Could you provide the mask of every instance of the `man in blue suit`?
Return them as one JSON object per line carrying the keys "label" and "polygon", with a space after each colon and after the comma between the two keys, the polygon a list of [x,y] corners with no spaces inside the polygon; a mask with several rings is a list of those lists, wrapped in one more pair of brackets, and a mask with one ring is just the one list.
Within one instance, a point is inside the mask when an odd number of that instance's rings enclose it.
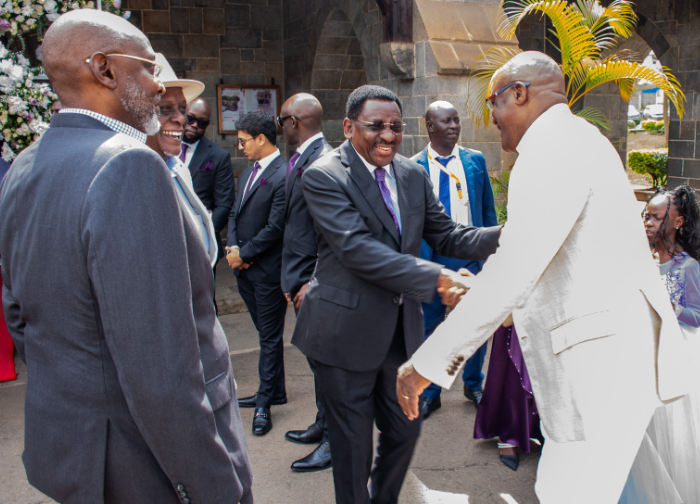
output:
{"label": "man in blue suit", "polygon": [[[430,143],[426,148],[412,158],[428,171],[436,195],[454,221],[467,226],[485,227],[498,225],[489,175],[482,152],[457,146],[461,130],[459,115],[453,105],[445,101],[437,101],[428,106],[425,117]],[[481,370],[488,344],[484,344],[465,364],[463,376],[465,397],[473,401],[477,407],[481,399],[483,376]],[[466,261],[436,255],[424,240],[419,257],[441,264],[454,271],[466,268],[476,275],[481,269],[484,261]],[[445,318],[446,308],[437,296],[432,303],[423,303],[425,337],[428,338]],[[420,405],[421,414],[424,419],[441,407],[441,388],[433,384],[424,391]]]}

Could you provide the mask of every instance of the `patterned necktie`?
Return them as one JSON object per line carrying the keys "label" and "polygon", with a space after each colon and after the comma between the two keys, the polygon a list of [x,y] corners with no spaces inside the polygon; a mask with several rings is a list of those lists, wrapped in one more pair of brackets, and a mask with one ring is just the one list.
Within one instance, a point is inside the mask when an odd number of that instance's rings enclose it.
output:
{"label": "patterned necktie", "polygon": [[[446,213],[451,216],[450,183],[450,176],[442,170],[440,171],[439,192],[439,199],[445,208]],[[435,157],[436,160],[445,167],[454,156],[450,156],[448,157]]]}
{"label": "patterned necktie", "polygon": [[290,175],[294,168],[296,162],[300,156],[300,152],[295,152],[289,161],[288,168],[286,176],[285,184],[285,188],[286,190],[289,179]]}
{"label": "patterned necktie", "polygon": [[246,186],[245,193],[244,191],[243,197],[241,200],[241,205],[248,194],[255,179],[259,169],[260,169],[260,164],[256,161],[254,164],[253,170]]}
{"label": "patterned necktie", "polygon": [[394,206],[389,189],[385,181],[386,172],[384,168],[378,166],[375,170],[375,178],[380,190],[384,202],[387,209],[391,215],[397,230],[400,235],[400,229],[395,211]]}
{"label": "patterned necktie", "polygon": [[189,147],[189,145],[183,142],[181,145],[182,149],[179,158],[181,162],[185,163],[186,158],[186,154]]}

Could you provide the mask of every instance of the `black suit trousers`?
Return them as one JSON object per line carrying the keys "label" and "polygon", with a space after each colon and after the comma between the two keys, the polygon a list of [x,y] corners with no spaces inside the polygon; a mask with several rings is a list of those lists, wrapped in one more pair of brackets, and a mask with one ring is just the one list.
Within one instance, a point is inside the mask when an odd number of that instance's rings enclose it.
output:
{"label": "black suit trousers", "polygon": [[[399,322],[388,354],[379,368],[368,372],[350,371],[316,362],[316,366],[326,411],[331,450],[336,500],[336,504],[395,504],[411,460],[420,431],[420,420],[409,421],[398,404],[396,393],[397,369],[407,360],[402,323]],[[375,463],[372,469],[373,425],[375,421],[380,432]],[[368,494],[367,482],[371,476],[371,486]]]}
{"label": "black suit trousers", "polygon": [[287,302],[279,283],[252,282],[242,273],[237,279],[238,290],[246,305],[259,335],[260,346],[259,369],[259,377],[260,381],[256,403],[256,407],[270,407],[272,398],[286,397],[286,391],[284,371],[283,339],[284,323],[287,307]]}

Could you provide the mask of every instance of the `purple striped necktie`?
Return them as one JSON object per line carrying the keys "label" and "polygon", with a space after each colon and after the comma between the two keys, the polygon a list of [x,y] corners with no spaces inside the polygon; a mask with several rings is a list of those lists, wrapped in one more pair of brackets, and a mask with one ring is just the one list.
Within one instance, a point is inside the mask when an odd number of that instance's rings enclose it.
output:
{"label": "purple striped necktie", "polygon": [[377,167],[375,170],[375,179],[379,187],[384,202],[387,209],[391,215],[395,225],[396,229],[400,235],[400,229],[397,217],[395,211],[394,206],[389,189],[385,181],[386,172],[383,167]]}
{"label": "purple striped necktie", "polygon": [[189,145],[183,142],[181,145],[182,150],[180,155],[179,158],[183,164],[184,163],[185,163],[186,158],[186,154],[189,147]]}
{"label": "purple striped necktie", "polygon": [[300,156],[300,152],[295,152],[289,161],[288,166],[285,183],[285,189],[286,189],[290,176],[290,175],[293,170],[297,160],[298,160]]}
{"label": "purple striped necktie", "polygon": [[258,171],[260,168],[260,164],[256,161],[254,164],[253,170],[246,186],[246,189],[241,200],[241,204],[248,194],[254,181]]}

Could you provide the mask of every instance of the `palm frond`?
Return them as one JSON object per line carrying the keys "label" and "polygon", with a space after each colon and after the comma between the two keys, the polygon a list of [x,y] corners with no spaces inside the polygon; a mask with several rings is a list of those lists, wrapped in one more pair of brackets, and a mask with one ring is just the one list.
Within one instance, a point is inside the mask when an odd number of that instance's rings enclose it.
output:
{"label": "palm frond", "polygon": [[585,57],[597,58],[601,52],[596,45],[596,41],[582,13],[575,5],[571,5],[565,0],[512,0],[506,5],[506,0],[503,0],[501,4],[506,15],[499,26],[499,32],[503,37],[508,39],[513,36],[518,25],[525,16],[538,12],[548,17],[553,25],[553,32],[557,36],[562,59],[562,68],[565,74]]}
{"label": "palm frond", "polygon": [[580,99],[583,95],[596,87],[609,82],[615,82],[619,86],[622,99],[628,102],[635,88],[634,80],[645,79],[664,91],[668,98],[674,105],[680,117],[684,115],[684,106],[685,96],[678,81],[668,68],[664,67],[661,72],[651,68],[643,66],[638,63],[622,60],[617,60],[612,57],[588,67],[586,80],[581,89],[570,97],[570,106]]}
{"label": "palm frond", "polygon": [[606,130],[606,131],[610,129],[609,121],[601,111],[597,109],[589,108],[583,108],[574,114],[586,120],[592,124],[598,127]]}
{"label": "palm frond", "polygon": [[468,83],[468,90],[466,103],[467,107],[467,113],[472,119],[476,125],[483,124],[486,128],[488,125],[490,115],[488,107],[485,101],[490,94],[490,86],[491,80],[495,72],[514,56],[522,51],[518,48],[513,46],[509,47],[498,46],[490,49],[477,58]]}

